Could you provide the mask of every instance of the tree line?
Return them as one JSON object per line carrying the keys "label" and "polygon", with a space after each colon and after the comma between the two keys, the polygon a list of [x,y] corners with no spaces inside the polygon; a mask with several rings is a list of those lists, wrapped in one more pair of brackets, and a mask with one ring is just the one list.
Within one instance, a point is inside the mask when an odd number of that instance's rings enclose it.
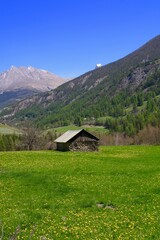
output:
{"label": "tree line", "polygon": [[53,132],[49,131],[44,134],[39,129],[31,127],[24,130],[23,129],[23,133],[18,135],[14,134],[10,134],[4,135],[5,134],[0,134],[0,151],[13,151],[32,150],[47,150],[54,149],[55,147],[54,140],[60,135],[55,132]]}
{"label": "tree line", "polygon": [[[0,151],[16,151],[29,150],[27,151],[36,150],[51,150],[55,149],[56,145],[55,147],[54,140],[60,135],[59,133],[58,135],[56,131],[49,131],[44,134],[39,130],[35,128],[29,128],[31,129],[27,129],[27,131],[20,135],[11,134],[7,135],[0,135]],[[160,143],[160,127],[156,127],[149,125],[141,130],[135,135],[133,136],[129,136],[123,133],[117,132],[103,133],[91,132],[95,135],[100,139],[100,145],[138,145],[142,144],[153,145],[159,145]]]}

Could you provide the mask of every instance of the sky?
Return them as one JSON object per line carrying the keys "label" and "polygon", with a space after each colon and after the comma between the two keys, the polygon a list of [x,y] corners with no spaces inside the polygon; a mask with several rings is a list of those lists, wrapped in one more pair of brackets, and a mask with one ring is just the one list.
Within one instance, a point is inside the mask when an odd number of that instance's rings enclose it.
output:
{"label": "sky", "polygon": [[117,60],[132,52],[154,37],[160,34],[160,0],[0,0],[0,72],[7,70],[13,65],[17,67],[22,66],[32,66],[38,68],[47,70],[62,77],[69,78],[73,78],[82,74],[95,68],[96,64],[100,63],[104,65]]}

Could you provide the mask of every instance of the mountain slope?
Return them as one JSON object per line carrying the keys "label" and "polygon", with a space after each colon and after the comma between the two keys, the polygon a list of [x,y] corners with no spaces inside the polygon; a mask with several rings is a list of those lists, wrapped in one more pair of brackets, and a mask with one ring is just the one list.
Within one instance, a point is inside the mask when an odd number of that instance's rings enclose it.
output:
{"label": "mountain slope", "polygon": [[[154,106],[158,106],[157,100],[160,93],[160,36],[156,37],[134,52],[123,58],[115,62],[89,72],[71,81],[64,84],[52,91],[29,98],[19,103],[18,106],[15,106],[13,111],[9,109],[1,114],[3,116],[12,114],[12,120],[22,119],[21,120],[29,118],[35,121],[40,125],[44,125],[53,124],[54,126],[66,124],[72,122],[77,122],[77,119],[85,119],[89,120],[101,117],[102,116],[123,117],[127,117],[126,111],[128,107],[132,109],[131,115],[135,116],[143,112],[138,110],[145,110],[144,107],[147,101],[152,98],[154,99]],[[148,124],[147,119],[144,124]]]}
{"label": "mountain slope", "polygon": [[11,101],[18,100],[31,95],[35,94],[35,93],[47,91],[55,88],[65,82],[65,79],[62,78],[47,71],[31,67],[25,68],[27,67],[16,67],[12,66],[10,69],[0,74],[0,104],[1,106]]}

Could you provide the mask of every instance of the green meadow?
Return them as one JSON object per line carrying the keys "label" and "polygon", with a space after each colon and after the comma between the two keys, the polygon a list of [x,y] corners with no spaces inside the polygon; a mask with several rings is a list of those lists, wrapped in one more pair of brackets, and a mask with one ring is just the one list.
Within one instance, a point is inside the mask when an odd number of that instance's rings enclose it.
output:
{"label": "green meadow", "polygon": [[50,129],[48,130],[53,131],[61,134],[69,130],[76,130],[85,129],[86,131],[90,131],[96,133],[108,133],[109,131],[102,126],[87,125],[83,125],[79,127],[75,125],[71,125],[67,126],[59,127],[52,129],[54,130]]}
{"label": "green meadow", "polygon": [[0,134],[15,134],[13,133],[18,134],[20,134],[20,131],[17,129],[13,127],[7,125],[1,124],[0,125]]}
{"label": "green meadow", "polygon": [[71,240],[80,239],[104,240],[109,239],[136,240],[143,240],[160,239],[160,146],[128,146],[126,147],[101,147],[99,152],[92,152],[88,153],[82,152],[37,151],[31,152],[0,152],[0,239],[6,240],[11,239],[39,239],[52,240],[67,239]]}

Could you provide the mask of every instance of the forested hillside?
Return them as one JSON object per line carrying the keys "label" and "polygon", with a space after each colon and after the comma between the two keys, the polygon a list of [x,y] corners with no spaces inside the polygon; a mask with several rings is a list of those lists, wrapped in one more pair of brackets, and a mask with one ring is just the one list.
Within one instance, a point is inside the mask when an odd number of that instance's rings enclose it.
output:
{"label": "forested hillside", "polygon": [[1,114],[1,119],[6,121],[6,118],[13,122],[18,122],[30,119],[35,122],[38,126],[54,126],[54,127],[66,125],[73,123],[80,125],[84,123],[91,124],[103,125],[111,131],[125,132],[128,135],[134,135],[145,126],[149,124],[156,126],[160,126],[160,36],[158,36],[131,54],[115,62],[89,72],[71,81],[64,84],[52,91],[42,94],[33,97],[20,102],[18,105],[5,109]]}

